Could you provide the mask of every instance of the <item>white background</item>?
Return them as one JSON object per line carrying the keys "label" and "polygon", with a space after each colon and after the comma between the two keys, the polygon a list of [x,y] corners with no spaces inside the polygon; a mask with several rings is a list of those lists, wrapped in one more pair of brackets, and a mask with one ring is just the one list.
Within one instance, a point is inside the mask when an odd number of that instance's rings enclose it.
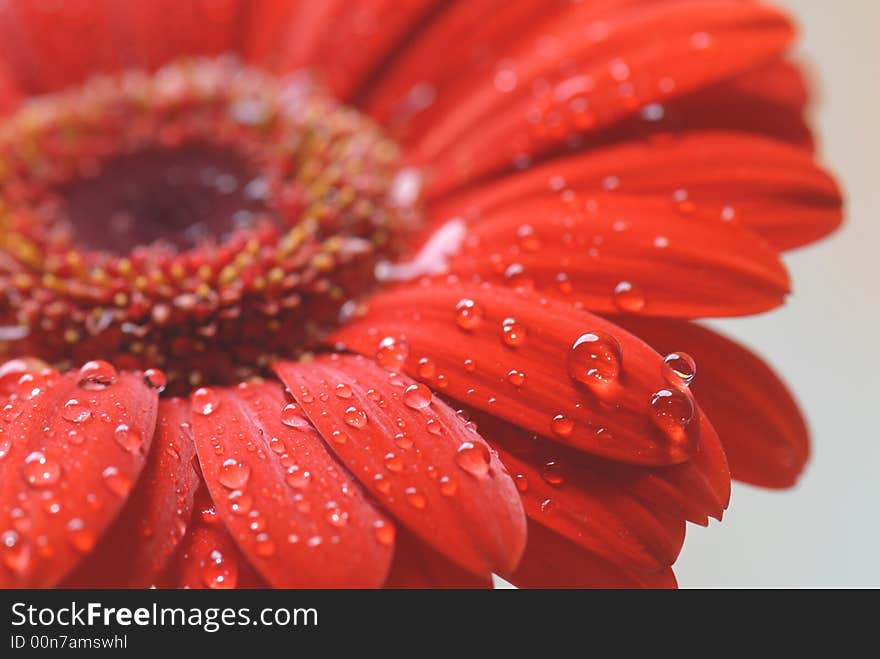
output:
{"label": "white background", "polygon": [[720,322],[717,326],[764,354],[790,384],[805,411],[812,431],[814,457],[799,485],[789,492],[773,492],[735,484],[731,506],[723,522],[704,529],[692,525],[676,570],[681,587],[740,586],[880,586],[880,314],[880,101],[880,0],[776,0],[791,10],[803,29],[798,54],[812,69],[816,99],[812,113],[820,142],[820,156],[841,180],[847,199],[847,222],[841,231],[822,243],[791,253],[786,258],[794,283],[794,293],[784,309],[757,317]]}

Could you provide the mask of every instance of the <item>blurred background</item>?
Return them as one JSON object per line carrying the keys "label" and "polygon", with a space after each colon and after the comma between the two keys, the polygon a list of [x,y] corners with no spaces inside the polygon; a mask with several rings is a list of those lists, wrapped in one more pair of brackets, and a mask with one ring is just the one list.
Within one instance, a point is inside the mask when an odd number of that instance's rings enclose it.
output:
{"label": "blurred background", "polygon": [[689,525],[688,538],[675,570],[681,587],[837,587],[880,586],[880,302],[880,38],[880,0],[774,0],[789,9],[803,28],[797,54],[812,72],[815,94],[813,121],[820,143],[820,158],[838,175],[848,204],[844,228],[825,242],[787,254],[795,292],[783,309],[757,317],[712,323],[718,328],[766,356],[795,391],[812,431],[813,457],[798,487],[779,493],[735,484],[731,504],[723,522],[706,529]]}

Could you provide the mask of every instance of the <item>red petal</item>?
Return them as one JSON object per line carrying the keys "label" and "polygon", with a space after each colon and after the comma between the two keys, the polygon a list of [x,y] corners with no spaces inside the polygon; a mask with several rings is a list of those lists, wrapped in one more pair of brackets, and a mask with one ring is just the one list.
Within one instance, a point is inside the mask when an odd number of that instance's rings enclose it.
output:
{"label": "red petal", "polygon": [[157,394],[145,384],[140,374],[119,373],[115,382],[103,389],[82,389],[77,372],[62,376],[51,370],[36,376],[27,376],[3,409],[0,425],[0,450],[6,454],[0,462],[0,527],[3,538],[0,554],[4,566],[0,571],[0,587],[44,587],[56,584],[89,552],[113,521],[127,499],[129,485],[135,483],[143,468],[156,423]]}
{"label": "red petal", "polygon": [[396,542],[394,561],[386,584],[387,588],[423,589],[430,588],[443,588],[462,589],[491,588],[493,584],[490,577],[478,577],[455,564],[410,533],[404,530],[399,535]]}
{"label": "red petal", "polygon": [[691,323],[643,319],[619,319],[623,325],[642,336],[662,352],[686,351],[697,363],[697,373],[691,388],[719,434],[729,461],[732,475],[736,479],[761,486],[779,488],[793,486],[809,458],[808,430],[796,403],[785,385],[767,364],[752,352],[712,331]]}
{"label": "red petal", "polygon": [[684,539],[684,517],[668,513],[654,502],[643,504],[631,490],[626,480],[616,481],[613,470],[603,468],[603,461],[568,450],[501,423],[485,423],[479,418],[479,427],[492,442],[506,468],[513,474],[526,511],[529,517],[607,560],[636,568],[654,570],[670,565],[676,560]]}
{"label": "red petal", "polygon": [[430,390],[406,377],[389,373],[363,357],[335,355],[302,363],[278,363],[274,369],[339,458],[394,516],[426,542],[455,562],[477,574],[507,573],[515,567],[525,542],[525,520],[516,487],[478,433],[467,426],[445,403],[432,397]]}
{"label": "red petal", "polygon": [[[451,217],[489,215],[531,196],[552,199],[577,193],[587,195],[600,191],[612,181],[618,194],[654,197],[665,202],[659,206],[662,215],[667,216],[666,208],[676,210],[692,221],[699,220],[713,230],[719,223],[711,221],[728,219],[763,236],[775,249],[787,249],[814,241],[834,230],[841,221],[841,194],[833,179],[813,162],[811,155],[803,150],[766,138],[744,133],[694,132],[663,141],[630,142],[588,151],[578,155],[554,160],[452,199],[432,210],[433,221],[441,222]],[[642,202],[646,213],[658,206],[647,199]]]}
{"label": "red petal", "polygon": [[221,525],[209,524],[197,519],[187,533],[169,574],[174,588],[205,589],[266,588],[265,584],[243,556],[233,540]]}
{"label": "red petal", "polygon": [[221,519],[253,566],[275,587],[374,587],[382,584],[390,566],[392,543],[383,543],[376,537],[375,526],[389,523],[374,509],[348,475],[325,450],[320,438],[311,427],[292,428],[282,422],[282,410],[288,402],[279,386],[272,383],[245,384],[233,389],[203,389],[191,395],[196,448],[204,477]]}
{"label": "red petal", "polygon": [[33,2],[26,0],[9,0],[0,8],[0,40],[5,44],[2,56],[18,85],[29,94],[44,93],[61,89],[92,74],[143,66],[153,68],[176,56],[186,55],[215,54],[229,50],[233,44],[240,5],[239,0],[200,0],[196,2],[179,2],[175,0],[151,0],[147,2],[119,2],[115,0],[76,0],[57,4]]}
{"label": "red petal", "polygon": [[512,583],[520,587],[537,588],[676,588],[677,584],[672,570],[668,567],[658,571],[643,571],[628,569],[607,561],[580,547],[536,523],[529,523],[529,540],[524,557],[517,571],[511,578]]}
{"label": "red petal", "polygon": [[[670,200],[613,196],[608,194],[564,201],[557,197],[522,200],[481,217],[469,230],[465,248],[449,262],[449,270],[465,279],[475,275],[493,282],[519,286],[532,286],[595,312],[622,312],[681,317],[748,315],[780,305],[789,289],[788,276],[776,252],[747,230],[712,219],[693,218],[682,214]],[[625,286],[639,293],[635,296],[617,294]]]}
{"label": "red petal", "polygon": [[256,13],[250,18],[246,36],[245,49],[251,59],[287,72],[313,66],[337,98],[346,99],[352,97],[384,61],[430,13],[437,0],[375,0],[365,3],[326,0],[322,2],[282,3],[271,0],[256,3],[248,9]]}
{"label": "red petal", "polygon": [[[687,406],[689,395],[665,381],[662,357],[637,338],[610,322],[565,304],[527,292],[479,284],[462,284],[451,278],[444,281],[433,280],[388,291],[370,299],[365,315],[339,330],[329,338],[363,354],[375,355],[383,338],[404,339],[409,348],[402,368],[433,384],[444,394],[541,435],[591,453],[634,464],[659,465],[685,462],[698,448],[701,436],[712,442],[715,434],[702,413],[695,407],[692,421],[679,428],[663,424],[668,432],[661,432],[655,421],[670,420],[663,413],[659,419],[652,412],[669,396],[657,392],[677,389],[670,398]],[[613,338],[620,346],[621,377],[608,379],[591,392],[568,376],[568,361],[574,343],[585,334],[597,331]],[[458,324],[456,306],[470,301],[477,306],[476,325],[467,330]],[[433,375],[420,368],[421,358],[433,365]],[[596,364],[583,364],[572,364],[585,371]]]}
{"label": "red petal", "polygon": [[176,398],[160,401],[155,437],[142,476],[124,508],[92,554],[67,582],[66,587],[83,588],[144,588],[154,585],[182,539],[192,516],[195,493],[201,481],[192,464],[195,453],[192,437],[188,401]]}
{"label": "red petal", "polygon": [[[590,2],[577,6],[517,41],[515,50],[498,55],[519,82],[510,91],[499,90],[489,74],[466,77],[455,93],[444,89],[446,111],[412,148],[411,157],[415,163],[432,163],[435,168],[431,186],[434,195],[509,166],[515,158],[525,155],[532,157],[560,146],[579,134],[601,131],[647,105],[678,96],[745,71],[778,55],[790,41],[793,31],[785,17],[776,11],[757,4],[728,0],[702,1],[675,0],[597,10]],[[595,36],[585,26],[598,25]],[[548,45],[547,34],[554,35]]]}

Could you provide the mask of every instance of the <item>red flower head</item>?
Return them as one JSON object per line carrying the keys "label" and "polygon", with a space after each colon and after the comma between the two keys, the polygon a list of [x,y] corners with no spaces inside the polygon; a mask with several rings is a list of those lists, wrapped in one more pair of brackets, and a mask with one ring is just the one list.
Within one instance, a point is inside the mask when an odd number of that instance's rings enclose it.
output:
{"label": "red flower head", "polygon": [[0,439],[0,586],[486,586],[495,572],[522,586],[670,586],[686,523],[722,518],[732,477],[771,488],[792,485],[809,457],[805,425],[785,386],[759,358],[692,319],[757,313],[782,304],[790,285],[778,252],[817,240],[840,223],[840,195],[832,179],[814,164],[802,78],[784,56],[794,34],[787,17],[766,6],[734,0],[347,1],[73,2],[44,4],[11,0],[0,9],[0,145]]}

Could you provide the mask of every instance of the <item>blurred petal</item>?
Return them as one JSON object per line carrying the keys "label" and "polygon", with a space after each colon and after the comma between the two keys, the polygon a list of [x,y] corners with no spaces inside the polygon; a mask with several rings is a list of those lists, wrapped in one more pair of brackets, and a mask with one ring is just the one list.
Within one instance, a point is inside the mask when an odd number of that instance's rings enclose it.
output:
{"label": "blurred petal", "polygon": [[386,584],[386,588],[413,589],[442,588],[463,589],[492,588],[492,578],[487,576],[479,577],[453,563],[409,532],[402,530],[396,541],[394,561]]}

